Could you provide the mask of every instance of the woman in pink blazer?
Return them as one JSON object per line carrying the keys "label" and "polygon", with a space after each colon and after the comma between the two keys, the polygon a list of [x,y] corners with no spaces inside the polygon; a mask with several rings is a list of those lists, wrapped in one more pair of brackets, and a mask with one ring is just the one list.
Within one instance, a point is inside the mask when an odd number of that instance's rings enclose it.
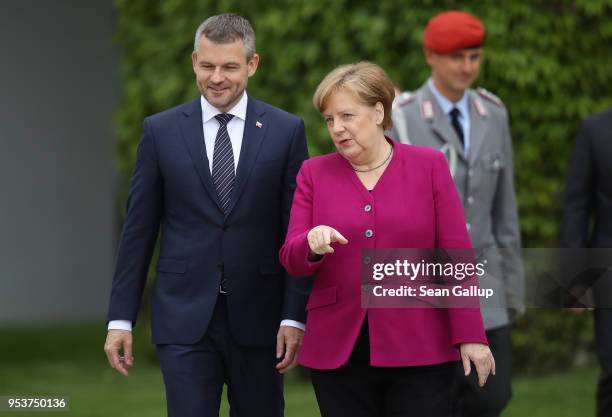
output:
{"label": "woman in pink blazer", "polygon": [[382,69],[374,64],[367,62],[339,67],[328,74],[318,87],[313,99],[315,107],[322,113],[337,152],[305,161],[298,174],[288,233],[279,258],[291,275],[300,276],[316,275],[314,286],[307,305],[308,317],[298,363],[310,368],[315,392],[323,416],[443,416],[450,415],[454,363],[461,357],[467,375],[473,361],[482,386],[490,372],[494,372],[494,361],[487,344],[479,309],[391,308],[366,309],[361,307],[361,248],[471,248],[462,208],[443,155],[436,150],[395,143],[384,136],[384,130],[391,126],[391,105],[394,94],[393,85]]}

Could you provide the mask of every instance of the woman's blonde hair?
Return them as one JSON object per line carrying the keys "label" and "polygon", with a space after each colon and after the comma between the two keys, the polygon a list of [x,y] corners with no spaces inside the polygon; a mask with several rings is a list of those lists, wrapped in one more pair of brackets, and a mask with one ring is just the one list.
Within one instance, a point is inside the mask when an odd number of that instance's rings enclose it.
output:
{"label": "woman's blonde hair", "polygon": [[342,89],[344,89],[352,93],[364,104],[374,106],[379,102],[383,105],[384,115],[382,126],[384,130],[392,127],[391,113],[393,100],[395,95],[394,86],[384,70],[379,66],[370,62],[358,62],[360,63],[343,65],[336,68],[328,74],[321,82],[314,93],[313,100],[314,107],[321,113],[325,110],[329,98],[335,93]]}

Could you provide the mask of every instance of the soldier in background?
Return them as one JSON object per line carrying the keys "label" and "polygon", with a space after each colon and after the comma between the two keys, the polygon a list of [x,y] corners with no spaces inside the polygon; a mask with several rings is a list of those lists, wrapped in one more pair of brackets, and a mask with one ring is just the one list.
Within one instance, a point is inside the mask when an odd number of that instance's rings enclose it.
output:
{"label": "soldier in background", "polygon": [[464,12],[452,11],[439,14],[429,21],[424,32],[424,44],[425,56],[431,69],[431,76],[419,90],[397,97],[393,114],[394,129],[389,132],[389,136],[404,143],[438,148],[446,154],[450,169],[463,204],[468,229],[474,248],[484,249],[487,262],[486,275],[480,279],[481,285],[493,289],[495,296],[481,302],[483,317],[489,343],[497,364],[497,371],[485,388],[479,388],[476,379],[465,377],[459,364],[456,401],[454,407],[454,416],[499,416],[511,397],[511,322],[523,310],[524,296],[523,270],[520,251],[521,243],[513,180],[512,146],[507,112],[500,99],[483,89],[473,90],[469,88],[478,75],[482,57],[485,34],[484,26],[478,18]]}

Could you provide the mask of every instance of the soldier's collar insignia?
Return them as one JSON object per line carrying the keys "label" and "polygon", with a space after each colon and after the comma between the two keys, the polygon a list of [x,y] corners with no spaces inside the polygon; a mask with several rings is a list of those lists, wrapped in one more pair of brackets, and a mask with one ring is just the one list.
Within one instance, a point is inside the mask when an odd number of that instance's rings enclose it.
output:
{"label": "soldier's collar insignia", "polygon": [[477,97],[473,97],[473,103],[476,110],[481,117],[487,117],[488,113],[484,105],[481,100]]}
{"label": "soldier's collar insignia", "polygon": [[428,120],[432,120],[435,116],[435,109],[432,101],[428,100],[427,100],[422,103],[421,110],[421,114],[422,118]]}

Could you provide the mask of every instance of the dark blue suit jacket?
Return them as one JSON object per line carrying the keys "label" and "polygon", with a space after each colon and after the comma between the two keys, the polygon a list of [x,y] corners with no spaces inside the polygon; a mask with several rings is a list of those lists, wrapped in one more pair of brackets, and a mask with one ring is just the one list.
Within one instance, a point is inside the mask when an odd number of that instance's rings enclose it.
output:
{"label": "dark blue suit jacket", "polygon": [[191,344],[197,342],[207,330],[218,295],[221,276],[225,274],[228,292],[227,299],[230,328],[237,342],[245,346],[273,346],[281,319],[305,320],[305,308],[310,282],[289,277],[279,264],[278,252],[286,234],[296,175],[307,154],[304,124],[298,117],[250,97],[248,101],[244,135],[228,216],[224,215],[213,183],[205,148],[200,97],[193,101],[146,118],[128,198],[127,216],[120,242],[107,319],[136,321],[149,265],[161,225],[160,253],[152,300],[152,342],[159,344]]}
{"label": "dark blue suit jacket", "polygon": [[[578,131],[567,175],[565,201],[561,226],[561,246],[571,248],[612,248],[612,165],[610,161],[612,154],[612,142],[610,133],[612,129],[612,109],[588,116],[582,123]],[[589,224],[592,216],[594,216],[594,222],[591,234]]]}

